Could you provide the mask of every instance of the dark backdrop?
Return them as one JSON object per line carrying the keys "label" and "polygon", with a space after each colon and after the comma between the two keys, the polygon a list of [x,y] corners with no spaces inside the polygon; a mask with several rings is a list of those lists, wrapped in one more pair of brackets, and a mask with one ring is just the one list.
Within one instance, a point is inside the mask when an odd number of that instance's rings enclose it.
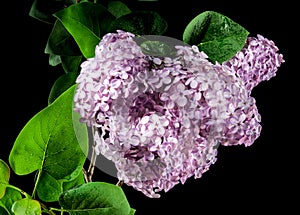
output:
{"label": "dark backdrop", "polygon": [[[269,81],[261,83],[253,92],[260,113],[262,117],[262,133],[252,146],[219,147],[218,160],[202,178],[196,180],[191,178],[183,185],[178,185],[158,199],[151,199],[125,185],[123,187],[131,206],[137,210],[136,215],[158,214],[203,214],[219,212],[229,214],[243,214],[250,212],[255,214],[262,212],[289,214],[296,207],[295,200],[299,192],[299,186],[296,182],[297,164],[297,146],[299,142],[297,130],[298,126],[297,99],[296,70],[291,68],[291,48],[294,44],[291,35],[290,24],[296,23],[291,10],[295,7],[289,3],[283,2],[276,4],[272,1],[267,2],[254,0],[250,1],[233,1],[213,0],[139,2],[131,0],[127,1],[131,8],[156,10],[168,21],[169,25],[167,36],[180,39],[184,29],[190,20],[203,11],[212,10],[223,13],[246,28],[252,36],[260,34],[274,41],[286,61],[279,69],[276,76]],[[5,7],[9,12],[2,19],[2,24],[1,36],[2,40],[1,93],[1,115],[2,120],[0,134],[0,158],[7,161],[10,150],[17,135],[30,118],[46,106],[49,93],[52,85],[62,72],[48,65],[48,57],[44,53],[45,46],[51,27],[32,18],[28,15],[32,1],[12,1],[9,7]],[[30,192],[33,185],[31,177],[12,176],[11,182]],[[94,180],[104,181],[115,183],[116,179],[106,175],[96,170]]]}

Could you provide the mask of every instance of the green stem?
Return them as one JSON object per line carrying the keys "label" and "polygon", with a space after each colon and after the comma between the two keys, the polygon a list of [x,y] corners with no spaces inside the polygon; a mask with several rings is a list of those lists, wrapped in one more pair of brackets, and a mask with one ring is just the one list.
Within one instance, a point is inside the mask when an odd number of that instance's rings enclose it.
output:
{"label": "green stem", "polygon": [[[8,184],[5,186],[13,189],[14,189],[18,191],[27,198],[30,199],[32,199],[32,196],[31,196],[27,193],[21,189],[13,185]],[[47,208],[43,203],[39,202],[40,206],[41,204],[42,209],[44,209],[47,213],[51,215],[55,215],[56,214],[52,211],[47,209]]]}
{"label": "green stem", "polygon": [[54,212],[52,211],[58,211],[62,213],[65,212],[69,212],[69,211],[64,209],[54,208],[50,207],[50,211]]}
{"label": "green stem", "polygon": [[45,212],[51,215],[55,215],[55,213],[47,208],[44,204],[40,202],[41,207],[45,210]]}
{"label": "green stem", "polygon": [[31,196],[32,196],[33,199],[35,197],[36,189],[37,191],[37,186],[39,182],[40,177],[42,172],[43,171],[39,170],[38,173],[35,183],[33,191]]}
{"label": "green stem", "polygon": [[7,184],[6,187],[8,187],[14,189],[18,191],[27,198],[31,198],[31,196],[27,193],[19,188],[14,186],[14,185]]}

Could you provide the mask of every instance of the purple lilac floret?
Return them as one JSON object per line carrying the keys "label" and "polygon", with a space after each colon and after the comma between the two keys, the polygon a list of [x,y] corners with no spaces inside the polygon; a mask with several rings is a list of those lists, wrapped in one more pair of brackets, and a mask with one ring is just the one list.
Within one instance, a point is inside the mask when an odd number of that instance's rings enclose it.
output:
{"label": "purple lilac floret", "polygon": [[[96,143],[96,152],[103,155],[114,162],[118,172],[118,179],[140,191],[149,197],[156,198],[160,197],[160,192],[169,190],[179,183],[184,184],[189,177],[200,178],[217,160],[217,147],[221,144],[226,146],[235,145],[241,145],[250,146],[259,136],[261,131],[260,118],[254,98],[250,96],[248,81],[255,75],[246,75],[242,72],[238,75],[234,72],[242,70],[237,61],[241,58],[244,65],[247,60],[255,63],[248,64],[255,67],[264,60],[255,59],[266,51],[273,59],[268,60],[279,66],[282,58],[271,52],[267,45],[262,48],[257,48],[262,40],[269,45],[275,46],[265,40],[260,36],[258,40],[249,39],[249,46],[242,51],[244,58],[235,57],[231,62],[223,65],[210,63],[206,54],[199,51],[196,46],[176,46],[177,54],[175,58],[163,57],[158,58],[145,55],[134,40],[135,35],[121,30],[116,33],[109,33],[104,36],[95,50],[95,57],[87,60],[81,66],[81,72],[77,79],[77,87],[74,98],[76,111],[81,115],[81,121],[95,128],[94,139]],[[274,75],[274,70],[268,69],[271,74],[265,72],[253,72],[259,74],[260,80],[266,80]],[[249,50],[256,50],[252,55]]]}
{"label": "purple lilac floret", "polygon": [[249,92],[262,81],[266,81],[275,76],[278,69],[284,61],[282,53],[278,53],[278,48],[273,41],[266,38],[259,34],[258,33],[257,37],[248,37],[245,45],[240,52],[237,53],[233,58],[228,61],[223,63],[223,66],[227,66],[240,78],[244,81],[244,84]]}

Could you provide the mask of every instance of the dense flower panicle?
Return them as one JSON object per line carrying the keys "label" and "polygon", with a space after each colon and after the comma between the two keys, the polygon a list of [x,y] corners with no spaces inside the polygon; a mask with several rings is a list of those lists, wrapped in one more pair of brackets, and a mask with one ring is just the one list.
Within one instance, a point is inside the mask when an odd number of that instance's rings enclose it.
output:
{"label": "dense flower panicle", "polygon": [[[132,39],[127,39],[133,37],[133,35],[129,33],[117,33],[119,34],[107,33],[102,39],[100,43],[95,50],[95,57],[87,60],[81,66],[81,74],[78,76],[77,81],[78,85],[75,97],[75,109],[79,112],[82,117],[82,122],[86,122],[88,126],[95,126],[97,127],[103,124],[105,116],[103,113],[108,111],[110,106],[109,104],[111,99],[119,95],[118,88],[123,88],[130,85],[129,84],[132,79],[132,75],[142,70],[148,62],[145,59],[140,49]],[[126,88],[125,93],[125,97],[131,90],[130,88]]]}
{"label": "dense flower panicle", "polygon": [[222,64],[231,68],[234,73],[244,81],[246,88],[249,92],[262,81],[266,81],[275,76],[278,69],[284,61],[282,53],[278,53],[278,48],[273,41],[266,38],[259,34],[258,33],[257,37],[248,37],[245,45],[240,52],[237,53],[233,58],[227,61]]}
{"label": "dense flower panicle", "polygon": [[[189,177],[200,178],[216,160],[217,152],[217,147],[221,144],[226,146],[243,144],[248,147],[259,137],[261,129],[260,118],[254,98],[250,96],[245,76],[238,75],[235,71],[240,71],[234,65],[238,65],[236,57],[234,62],[222,65],[210,63],[206,54],[199,51],[196,46],[175,46],[177,54],[175,58],[146,56],[134,40],[134,35],[128,32],[119,31],[105,35],[95,50],[95,57],[88,60],[81,65],[81,72],[77,79],[77,87],[74,99],[75,103],[75,109],[81,116],[81,121],[97,128],[94,137],[96,144],[96,152],[113,161],[118,171],[117,175],[119,179],[150,197],[156,198],[160,196],[159,191],[167,191],[179,183],[184,183]],[[264,80],[269,74],[258,76]],[[250,59],[258,65],[260,60]],[[276,64],[280,65],[280,56]]]}
{"label": "dense flower panicle", "polygon": [[245,87],[244,82],[235,75],[232,70],[225,66],[217,65],[214,67],[218,70],[220,78],[221,78],[227,81],[227,84],[225,88],[226,93],[226,97],[229,101],[229,106],[228,106],[225,114],[226,116],[226,125],[223,130],[224,134],[222,137],[221,144],[226,146],[235,145],[243,145],[248,146],[252,145],[255,140],[259,137],[261,130],[261,124],[260,126],[261,117],[255,104],[255,99],[249,95],[248,91]]}

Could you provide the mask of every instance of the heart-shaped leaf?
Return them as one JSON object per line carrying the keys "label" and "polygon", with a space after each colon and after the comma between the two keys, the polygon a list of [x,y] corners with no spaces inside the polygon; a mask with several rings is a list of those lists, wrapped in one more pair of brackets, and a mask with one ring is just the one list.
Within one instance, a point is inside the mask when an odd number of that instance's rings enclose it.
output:
{"label": "heart-shaped leaf", "polygon": [[190,45],[197,45],[201,51],[205,52],[213,63],[217,62],[221,63],[230,59],[239,51],[244,47],[247,37],[249,33],[246,29],[226,16],[222,14],[212,11],[206,11],[201,13],[193,19],[191,21],[186,27],[183,34],[183,41]]}
{"label": "heart-shaped leaf", "polygon": [[6,186],[9,182],[10,174],[10,169],[8,165],[1,159],[0,160],[0,200],[5,194],[6,190]]}
{"label": "heart-shaped leaf", "polygon": [[134,11],[130,13],[122,16],[112,22],[111,27],[111,31],[122,30],[130,32],[137,35],[163,35],[166,31],[168,27],[167,21],[158,13],[154,11]]}
{"label": "heart-shaped leaf", "polygon": [[46,172],[42,172],[40,178],[39,182],[37,186],[37,192],[40,199],[46,202],[52,202],[57,201],[59,196],[63,191],[62,185],[62,181],[56,179]]}
{"label": "heart-shaped leaf", "polygon": [[40,215],[42,214],[41,207],[40,203],[36,200],[25,198],[20,200],[19,200],[14,203],[12,207],[12,210],[14,214],[18,214],[33,215]]}
{"label": "heart-shaped leaf", "polygon": [[121,187],[111,184],[103,182],[89,182],[91,183],[86,183],[80,186],[62,193],[59,199],[59,204],[72,215],[83,215],[81,214],[90,215],[128,215],[133,214],[135,210],[132,211],[125,195]]}
{"label": "heart-shaped leaf", "polygon": [[115,19],[115,18],[105,7],[98,3],[94,3],[88,2],[82,1],[84,2],[77,3],[70,6],[53,14],[63,25],[67,30],[71,34],[75,40],[84,57],[89,58],[94,56],[95,47],[100,41],[100,37],[106,33],[107,33],[108,27],[111,21]]}
{"label": "heart-shaped leaf", "polygon": [[[0,200],[0,214],[8,214],[10,215],[14,213],[11,210],[13,203],[18,200],[22,199],[20,192],[12,188],[8,187],[7,186],[5,194]],[[3,211],[6,211],[6,213],[2,213],[1,209],[2,207]]]}
{"label": "heart-shaped leaf", "polygon": [[59,196],[62,192],[84,183],[85,183],[84,178],[82,171],[80,171],[79,175],[74,179],[70,181],[66,180],[57,180],[50,175],[46,172],[43,172],[40,177],[40,182],[38,185],[37,189],[38,195],[40,199],[46,202],[53,202],[58,201]]}
{"label": "heart-shaped leaf", "polygon": [[[73,120],[73,100],[75,85],[74,85],[60,95],[55,101],[35,115],[24,127],[19,134],[14,144],[9,157],[9,163],[14,172],[19,175],[25,175],[39,170],[39,176],[42,176],[44,172],[56,180],[71,180],[77,177],[84,164],[88,147],[88,134],[86,125],[78,121],[80,120]],[[39,182],[37,183],[48,184],[40,180],[48,180],[49,177],[43,178],[44,177],[38,178]],[[76,126],[76,133],[80,133],[80,135],[76,135],[75,130]]]}

